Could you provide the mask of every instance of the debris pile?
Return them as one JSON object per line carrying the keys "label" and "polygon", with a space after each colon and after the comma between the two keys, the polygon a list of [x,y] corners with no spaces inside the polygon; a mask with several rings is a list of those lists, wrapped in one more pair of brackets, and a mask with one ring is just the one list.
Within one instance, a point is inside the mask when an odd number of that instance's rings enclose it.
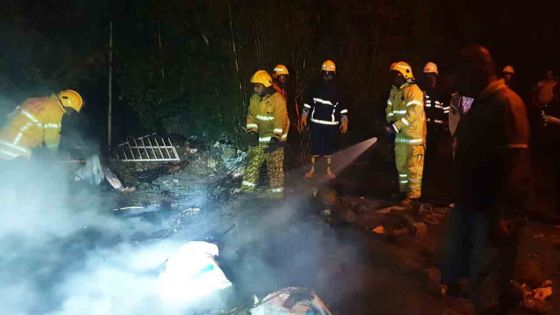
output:
{"label": "debris pile", "polygon": [[111,161],[111,167],[123,182],[136,187],[136,191],[123,196],[118,197],[119,203],[115,208],[137,207],[162,208],[168,210],[174,210],[185,211],[191,214],[200,212],[210,203],[216,206],[217,201],[227,200],[237,185],[243,172],[246,153],[238,149],[232,144],[225,141],[219,141],[210,146],[205,145],[193,137],[188,139],[179,137],[169,138],[169,142],[173,144],[180,162],[136,161],[137,162],[115,160]]}

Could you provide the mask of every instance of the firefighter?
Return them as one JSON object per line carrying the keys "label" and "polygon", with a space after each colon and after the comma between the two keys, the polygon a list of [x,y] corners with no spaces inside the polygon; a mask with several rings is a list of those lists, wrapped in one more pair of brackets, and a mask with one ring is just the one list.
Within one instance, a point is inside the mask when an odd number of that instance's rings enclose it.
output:
{"label": "firefighter", "polygon": [[513,77],[515,73],[513,66],[509,65],[507,65],[503,68],[502,73],[502,78],[504,81],[504,82],[509,88],[513,88]]}
{"label": "firefighter", "polygon": [[289,73],[288,69],[285,65],[281,64],[279,64],[274,67],[272,76],[273,78],[273,87],[275,90],[283,95],[285,99],[287,99],[287,95],[286,91]]}
{"label": "firefighter", "polygon": [[410,65],[404,61],[399,61],[392,64],[390,68],[392,79],[392,86],[386,109],[386,120],[390,124],[385,131],[390,134],[395,134],[395,160],[399,178],[399,188],[402,195],[401,206],[408,207],[416,200],[421,197],[422,177],[424,163],[424,159],[426,130],[426,121],[424,109],[424,94],[414,81],[414,77]]}
{"label": "firefighter", "polygon": [[451,166],[451,138],[448,127],[448,120],[450,108],[450,95],[442,86],[438,81],[439,74],[437,65],[432,62],[428,62],[423,68],[424,83],[422,88],[424,91],[424,101],[427,130],[426,153],[424,183],[425,191],[433,200],[443,201],[448,198],[449,193],[448,190],[449,184],[445,182],[448,177]]}
{"label": "firefighter", "polygon": [[264,70],[259,70],[252,77],[250,81],[253,85],[254,93],[250,99],[249,109],[248,109],[246,130],[247,132],[247,142],[249,146],[248,155],[248,160],[241,188],[243,192],[255,192],[259,176],[259,172],[262,165],[266,160],[267,163],[270,188],[266,195],[271,198],[282,198],[284,195],[284,172],[283,168],[284,158],[284,149],[283,145],[287,139],[288,127],[289,129],[285,97],[273,88],[271,76]]}
{"label": "firefighter", "polygon": [[[289,77],[289,72],[286,66],[282,64],[279,64],[274,67],[272,76],[273,80],[272,81],[272,85],[275,91],[281,94],[285,98],[286,102],[286,106],[288,107],[288,100],[287,85]],[[289,130],[290,124],[290,117],[294,117],[288,112],[288,121],[287,130]]]}
{"label": "firefighter", "polygon": [[44,146],[51,152],[57,152],[60,141],[60,135],[62,124],[62,119],[65,114],[70,114],[73,112],[80,112],[84,103],[82,98],[79,93],[73,90],[64,90],[56,95],[52,95],[48,97],[32,98],[26,100],[10,114],[9,119],[5,126],[0,130],[0,159],[11,160],[22,157],[27,158],[31,157],[33,149]]}
{"label": "firefighter", "polygon": [[306,173],[305,178],[310,179],[315,176],[315,164],[318,157],[325,157],[327,164],[327,171],[325,176],[329,179],[334,179],[336,176],[333,169],[332,160],[332,155],[337,148],[338,132],[346,133],[348,129],[348,111],[346,101],[346,90],[336,81],[336,64],[331,60],[326,60],[321,67],[321,79],[307,90],[304,99],[304,106],[300,124],[305,128],[308,124],[308,117],[310,121],[311,139],[311,169]]}

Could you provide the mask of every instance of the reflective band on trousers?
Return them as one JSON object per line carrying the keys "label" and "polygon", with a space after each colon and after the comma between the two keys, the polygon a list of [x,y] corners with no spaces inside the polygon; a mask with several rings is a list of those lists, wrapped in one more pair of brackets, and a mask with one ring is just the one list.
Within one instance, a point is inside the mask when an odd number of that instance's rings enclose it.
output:
{"label": "reflective band on trousers", "polygon": [[61,127],[61,125],[52,123],[47,123],[49,124],[44,124],[44,128],[46,128],[57,129]]}
{"label": "reflective band on trousers", "polygon": [[247,129],[258,128],[258,125],[256,124],[247,124]]}
{"label": "reflective band on trousers", "polygon": [[274,120],[274,116],[268,116],[260,115],[256,115],[256,118],[260,120],[267,121],[269,121]]}
{"label": "reflective band on trousers", "polygon": [[312,107],[308,104],[304,104],[305,109],[306,108],[310,108],[309,109]]}
{"label": "reflective band on trousers", "polygon": [[395,141],[397,143],[414,144],[421,144],[423,143],[423,139],[412,139],[400,138],[396,138]]}
{"label": "reflective band on trousers", "polygon": [[271,192],[282,192],[285,190],[282,188],[275,188],[271,189]]}
{"label": "reflective band on trousers", "polygon": [[242,186],[253,187],[257,186],[256,185],[256,184],[251,182],[245,181],[243,181],[242,184]]}
{"label": "reflective band on trousers", "polygon": [[282,128],[275,128],[273,131],[273,133],[278,134],[282,134],[283,130]]}
{"label": "reflective band on trousers", "polygon": [[320,120],[312,118],[311,121],[318,124],[329,125],[337,125],[340,123],[337,121],[330,121]]}
{"label": "reflective band on trousers", "polygon": [[259,140],[259,142],[264,143],[266,143],[270,142],[271,138],[272,137],[260,137]]}
{"label": "reflective band on trousers", "polygon": [[345,114],[348,113],[348,110],[346,109],[340,111],[341,114]]}

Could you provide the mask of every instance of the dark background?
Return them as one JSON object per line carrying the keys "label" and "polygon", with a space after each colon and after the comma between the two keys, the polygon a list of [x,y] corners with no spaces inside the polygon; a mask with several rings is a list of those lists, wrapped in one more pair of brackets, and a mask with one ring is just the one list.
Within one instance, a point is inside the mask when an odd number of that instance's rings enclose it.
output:
{"label": "dark background", "polygon": [[[390,0],[301,1],[285,0],[191,0],[55,1],[1,0],[0,5],[0,100],[3,115],[27,97],[44,95],[65,88],[75,88],[83,94],[87,102],[84,112],[90,121],[87,131],[103,143],[106,139],[109,22],[113,21],[113,96],[115,116],[113,141],[117,142],[127,135],[135,135],[155,131],[203,136],[210,139],[234,135],[244,123],[245,104],[250,92],[248,80],[253,72],[261,67],[269,70],[277,63],[287,64],[291,73],[290,106],[318,74],[321,62],[328,57],[337,63],[340,79],[348,86],[353,97],[351,107],[351,138],[360,139],[372,133],[372,123],[383,109],[388,88],[388,67],[394,60],[403,59],[411,63],[417,75],[427,61],[437,62],[444,77],[452,56],[460,47],[474,43],[486,45],[492,51],[500,70],[507,63],[516,68],[516,89],[525,98],[533,84],[543,77],[547,68],[557,69],[559,55],[560,5],[554,1]],[[232,38],[235,42],[236,54],[232,48]]]}

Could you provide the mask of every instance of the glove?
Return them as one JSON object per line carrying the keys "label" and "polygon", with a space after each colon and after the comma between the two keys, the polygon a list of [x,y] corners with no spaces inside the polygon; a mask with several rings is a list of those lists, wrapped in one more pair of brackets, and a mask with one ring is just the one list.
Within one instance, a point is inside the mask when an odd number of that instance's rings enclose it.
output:
{"label": "glove", "polygon": [[281,147],[282,145],[280,141],[277,137],[272,137],[267,149],[267,153],[272,153]]}
{"label": "glove", "polygon": [[258,136],[257,132],[251,131],[249,131],[244,135],[244,139],[245,145],[249,147],[252,146],[257,146],[259,142]]}
{"label": "glove", "polygon": [[396,133],[396,131],[392,124],[389,124],[385,126],[384,130],[384,134],[387,136],[394,136]]}

